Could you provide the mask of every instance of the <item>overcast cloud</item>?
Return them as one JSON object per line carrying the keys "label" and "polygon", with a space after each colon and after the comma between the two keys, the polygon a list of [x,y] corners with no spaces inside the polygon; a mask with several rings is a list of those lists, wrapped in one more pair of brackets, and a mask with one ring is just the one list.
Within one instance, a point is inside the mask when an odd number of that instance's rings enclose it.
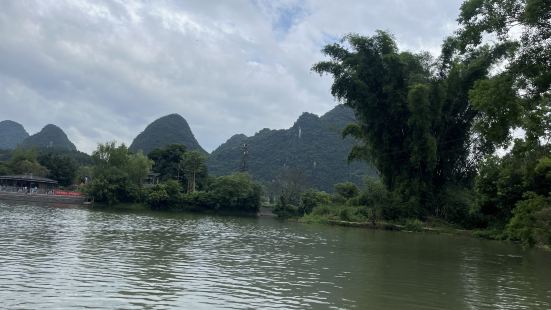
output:
{"label": "overcast cloud", "polygon": [[154,119],[170,113],[178,113],[186,118],[201,145],[210,152],[235,133],[253,134],[263,128],[288,128],[304,110],[322,115],[336,104],[329,92],[330,80],[310,72],[311,65],[323,59],[319,49],[350,32],[371,35],[377,29],[387,30],[393,33],[403,49],[430,51],[437,54],[443,38],[455,30],[460,0],[374,0],[340,1],[329,0],[169,1],[2,0],[0,4],[0,120],[9,119],[22,123],[31,135],[52,122],[61,127],[81,151],[91,152],[99,142],[115,140],[128,143]]}

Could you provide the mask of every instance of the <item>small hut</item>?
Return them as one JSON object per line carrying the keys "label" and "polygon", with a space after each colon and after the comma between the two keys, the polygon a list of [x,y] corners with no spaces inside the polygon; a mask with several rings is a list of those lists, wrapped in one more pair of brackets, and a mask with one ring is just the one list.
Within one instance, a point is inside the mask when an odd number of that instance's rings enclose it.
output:
{"label": "small hut", "polygon": [[142,181],[144,186],[147,187],[151,187],[155,185],[159,184],[160,179],[160,175],[161,174],[157,173],[150,172]]}

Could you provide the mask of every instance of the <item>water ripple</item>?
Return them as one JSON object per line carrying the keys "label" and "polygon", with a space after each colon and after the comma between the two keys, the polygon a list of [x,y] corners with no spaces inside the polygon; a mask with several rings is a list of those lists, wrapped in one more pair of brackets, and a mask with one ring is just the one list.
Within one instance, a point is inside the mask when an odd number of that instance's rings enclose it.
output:
{"label": "water ripple", "polygon": [[524,252],[515,246],[457,237],[385,232],[283,223],[270,219],[238,218],[172,214],[103,212],[79,208],[8,204],[0,203],[0,299],[2,308],[17,309],[37,308],[78,309],[168,309],[173,308],[196,309],[446,309],[551,309],[551,276],[550,254],[534,251]]}

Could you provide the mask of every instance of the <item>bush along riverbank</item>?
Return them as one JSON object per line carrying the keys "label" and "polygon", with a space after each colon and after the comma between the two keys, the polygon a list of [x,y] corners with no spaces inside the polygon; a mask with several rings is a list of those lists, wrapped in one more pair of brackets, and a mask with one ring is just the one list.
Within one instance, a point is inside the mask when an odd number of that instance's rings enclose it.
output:
{"label": "bush along riverbank", "polygon": [[548,199],[536,194],[528,194],[516,204],[508,220],[499,225],[488,219],[480,209],[480,194],[468,191],[456,192],[441,209],[443,212],[450,209],[456,213],[447,213],[445,218],[432,215],[421,215],[412,213],[407,203],[402,202],[378,181],[373,179],[367,179],[365,188],[360,191],[353,183],[342,183],[336,185],[334,194],[312,190],[308,190],[287,195],[283,194],[274,208],[274,212],[280,217],[305,223],[313,223],[365,228],[417,232],[445,233],[471,236],[480,238],[518,242],[527,247],[535,246],[549,249],[551,244],[551,218],[546,217],[547,212],[551,211]]}
{"label": "bush along riverbank", "polygon": [[[332,194],[311,189],[307,190],[299,172],[284,173],[273,185],[279,195],[275,197],[265,197],[275,202],[274,213],[283,218],[292,218],[303,222],[415,231],[451,232],[464,234],[469,232],[480,237],[521,242],[524,246],[551,246],[551,200],[549,193],[551,186],[551,163],[548,147],[534,148],[518,141],[511,153],[500,158],[490,157],[483,162],[471,185],[449,186],[431,197],[430,208],[423,205],[414,196],[404,195],[405,187],[399,187],[392,190],[380,179],[367,179],[361,191],[354,183],[337,183]],[[92,181],[85,186],[86,193],[98,203],[112,207],[122,203],[144,205],[153,210],[166,210],[250,214],[258,213],[262,198],[262,187],[246,173],[238,173],[217,177],[208,176],[203,155],[193,151],[188,153],[183,145],[172,145],[152,151],[148,156],[130,152],[125,146],[108,143],[99,146],[92,156],[93,164],[89,169],[92,173]]]}
{"label": "bush along riverbank", "polygon": [[260,207],[262,193],[261,186],[252,180],[247,173],[238,173],[217,177],[209,177],[206,170],[205,157],[196,151],[188,152],[184,145],[170,145],[161,149],[155,149],[147,157],[141,153],[131,153],[126,146],[111,142],[99,145],[92,157],[93,161],[91,182],[85,186],[85,191],[94,201],[97,205],[106,208],[115,208],[142,209],[144,205],[153,210],[165,210],[251,214],[256,214]]}

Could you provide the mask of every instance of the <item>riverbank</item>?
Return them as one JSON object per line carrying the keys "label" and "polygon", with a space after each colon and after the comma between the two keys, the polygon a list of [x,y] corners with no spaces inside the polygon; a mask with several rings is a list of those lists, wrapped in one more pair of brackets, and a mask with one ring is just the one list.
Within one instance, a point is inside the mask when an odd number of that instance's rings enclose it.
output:
{"label": "riverbank", "polygon": [[258,216],[267,216],[266,211],[261,209],[257,212],[250,212],[233,210],[228,210],[222,209],[218,210],[212,209],[208,209],[190,205],[181,205],[177,207],[168,207],[160,209],[153,209],[145,203],[121,203],[110,205],[99,203],[94,203],[92,206],[93,209],[102,210],[122,211],[133,212],[147,212],[170,213],[188,213],[211,214],[219,215],[251,217]]}
{"label": "riverbank", "polygon": [[315,224],[313,223],[338,226],[385,230],[397,231],[414,232],[442,233],[459,235],[476,236],[476,230],[472,230],[464,229],[438,219],[432,218],[425,222],[415,219],[409,219],[402,221],[387,221],[381,220],[373,221],[369,220],[361,221],[354,221],[338,219],[330,216],[325,217],[321,216],[312,216],[306,215],[296,219],[299,222],[309,224]]}
{"label": "riverbank", "polygon": [[[504,241],[516,244],[521,244],[521,241],[508,239],[503,231],[498,229],[466,229],[438,218],[430,217],[425,221],[421,221],[417,219],[405,219],[398,221],[387,221],[379,219],[373,219],[372,214],[362,214],[359,207],[341,206],[322,206],[318,210],[314,209],[310,214],[306,214],[301,217],[296,217],[292,220],[302,223],[311,224],[317,224],[337,226],[363,228],[367,229],[412,232],[421,232],[426,233],[468,236],[473,238],[480,239],[500,241]],[[549,251],[551,251],[551,246],[544,244],[534,244],[533,247]],[[523,247],[528,247],[524,243]]]}

